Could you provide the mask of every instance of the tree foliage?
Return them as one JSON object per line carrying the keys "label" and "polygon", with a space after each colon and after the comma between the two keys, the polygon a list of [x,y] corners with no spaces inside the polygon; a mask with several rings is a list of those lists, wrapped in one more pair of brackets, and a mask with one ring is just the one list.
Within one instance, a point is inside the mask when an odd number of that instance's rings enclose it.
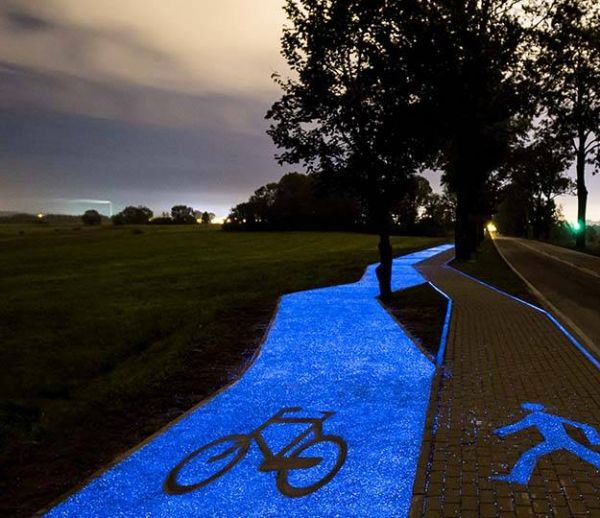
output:
{"label": "tree foliage", "polygon": [[213,220],[214,220],[216,216],[214,213],[205,211],[201,213],[200,220],[202,224],[211,224]]}
{"label": "tree foliage", "polygon": [[247,202],[239,204],[232,209],[225,227],[231,229],[262,230],[355,230],[361,227],[363,218],[360,204],[353,199],[335,194],[327,194],[318,189],[318,178],[297,173],[290,173],[283,176],[279,182],[268,184],[256,190]]}
{"label": "tree foliage", "polygon": [[573,193],[574,185],[566,173],[570,158],[570,147],[544,132],[531,141],[513,150],[505,168],[508,184],[504,187],[503,200],[499,212],[499,231],[512,235],[531,236],[537,239],[549,239],[551,231],[558,218],[557,208],[555,200],[558,196]]}
{"label": "tree foliage", "polygon": [[287,0],[285,7],[289,22],[282,39],[282,54],[292,71],[293,78],[275,77],[284,94],[266,116],[273,121],[269,133],[278,147],[284,150],[278,156],[280,163],[301,164],[309,173],[318,173],[325,182],[351,193],[359,199],[380,235],[380,266],[377,270],[382,297],[390,295],[392,253],[389,238],[392,205],[409,189],[412,177],[431,152],[429,132],[425,131],[430,106],[427,85],[419,74],[424,52],[433,50],[428,39],[417,37],[427,19],[423,15],[422,2],[407,0],[401,2],[344,0]]}
{"label": "tree foliage", "polygon": [[184,205],[174,205],[171,210],[171,216],[173,224],[196,224],[197,220],[196,211],[191,207]]}
{"label": "tree foliage", "polygon": [[586,215],[588,191],[586,185],[586,166],[590,166],[593,173],[597,172],[600,165],[600,4],[595,0],[561,0],[556,2],[550,17],[540,28],[538,36],[539,53],[537,63],[543,110],[542,116],[555,137],[571,148],[572,160],[576,162],[577,175],[578,219],[581,230],[577,237],[577,245],[581,248],[585,247],[586,235]]}
{"label": "tree foliage", "polygon": [[[280,150],[277,158],[281,164],[297,164],[320,178],[320,184],[355,196],[362,208],[361,215],[369,220],[380,235],[380,266],[378,270],[381,295],[388,294],[391,263],[390,229],[399,224],[421,223],[425,219],[455,221],[456,256],[468,260],[482,239],[485,222],[495,213],[501,193],[520,191],[528,210],[523,211],[523,228],[544,236],[555,214],[555,196],[569,192],[572,186],[563,174],[569,163],[564,144],[568,141],[579,167],[577,186],[580,199],[580,218],[585,216],[585,165],[600,166],[600,13],[596,0],[473,0],[286,0],[285,8],[289,21],[282,38],[282,53],[291,70],[291,77],[275,76],[283,94],[266,115],[272,121],[269,133]],[[248,204],[236,207],[240,219],[248,221],[272,205],[277,188],[269,185]],[[427,167],[440,170],[448,194],[437,198],[430,192],[420,194],[417,173]],[[533,125],[544,127],[544,140],[539,142]],[[430,208],[421,212],[424,199]],[[455,218],[446,217],[454,208]]]}
{"label": "tree foliage", "polygon": [[83,224],[91,226],[100,225],[102,222],[102,217],[98,211],[92,209],[90,210],[86,210],[82,217],[81,217]]}
{"label": "tree foliage", "polygon": [[128,206],[112,218],[113,223],[117,225],[125,225],[136,224],[140,225],[147,224],[153,216],[153,212],[148,208],[144,206]]}
{"label": "tree foliage", "polygon": [[495,210],[493,196],[495,191],[494,174],[502,166],[518,137],[528,127],[524,124],[535,105],[529,80],[525,72],[524,44],[527,36],[522,8],[526,2],[499,0],[438,0],[431,2],[430,17],[436,22],[431,36],[444,54],[443,63],[436,63],[433,81],[437,87],[440,108],[438,120],[445,140],[439,155],[438,167],[443,170],[443,182],[456,197],[456,256],[468,260],[482,237],[485,222]]}
{"label": "tree foliage", "polygon": [[[271,183],[256,190],[247,202],[239,204],[233,208],[224,226],[228,230],[266,230],[373,231],[373,227],[362,204],[353,197],[336,192],[326,191],[320,185],[318,176],[292,173],[283,176],[279,182]],[[402,211],[392,210],[392,224],[390,228],[392,233],[430,235],[445,235],[453,224],[453,206],[449,196],[433,194],[431,187],[425,178],[417,176],[413,185],[414,191],[407,195],[410,199],[410,210]]]}

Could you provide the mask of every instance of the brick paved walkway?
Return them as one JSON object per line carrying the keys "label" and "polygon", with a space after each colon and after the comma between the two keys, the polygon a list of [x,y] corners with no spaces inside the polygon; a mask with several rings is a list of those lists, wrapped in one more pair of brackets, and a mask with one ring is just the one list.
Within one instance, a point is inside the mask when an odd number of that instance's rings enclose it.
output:
{"label": "brick paved walkway", "polygon": [[[544,403],[548,412],[600,428],[600,373],[545,316],[443,266],[450,254],[422,263],[420,271],[455,300],[444,370],[435,382],[427,430],[411,512],[412,516],[508,517],[513,516],[600,516],[600,471],[574,455],[561,451],[541,458],[527,486],[489,479],[496,473],[507,474],[523,452],[542,442],[542,436],[531,428],[502,439],[492,433],[495,429],[520,420],[527,414],[519,406],[526,402]],[[582,432],[569,429],[569,434],[584,445],[589,446]],[[600,447],[591,448],[600,453]]]}

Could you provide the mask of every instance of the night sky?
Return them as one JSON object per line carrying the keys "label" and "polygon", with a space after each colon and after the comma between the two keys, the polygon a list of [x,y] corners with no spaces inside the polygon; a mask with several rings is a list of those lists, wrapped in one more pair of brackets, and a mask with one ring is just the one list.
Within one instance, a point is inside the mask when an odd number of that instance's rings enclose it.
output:
{"label": "night sky", "polygon": [[[117,210],[128,204],[147,204],[157,213],[181,202],[225,217],[230,207],[246,198],[253,190],[289,171],[278,167],[273,158],[275,150],[266,134],[265,112],[279,94],[270,77],[274,71],[287,71],[279,55],[279,37],[285,20],[280,0],[1,0],[0,11],[0,210],[15,210],[76,213],[92,207],[107,212],[106,207],[65,201],[79,199],[111,200]],[[590,219],[600,220],[600,175],[590,180]],[[561,200],[569,220],[575,218],[575,198]]]}

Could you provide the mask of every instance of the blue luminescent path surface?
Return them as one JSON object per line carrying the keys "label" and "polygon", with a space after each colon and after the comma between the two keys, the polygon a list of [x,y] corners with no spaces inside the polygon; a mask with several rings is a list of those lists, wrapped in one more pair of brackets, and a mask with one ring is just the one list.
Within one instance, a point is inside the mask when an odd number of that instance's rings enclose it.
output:
{"label": "blue luminescent path surface", "polygon": [[[378,291],[375,268],[372,264],[357,283],[291,294],[283,297],[259,357],[239,381],[187,415],[49,512],[50,517],[204,516],[406,516],[409,510],[435,366],[413,343],[376,299]],[[205,486],[182,494],[166,494],[164,487],[165,479],[184,458],[207,443],[231,434],[250,434],[285,407],[302,407],[295,415],[303,417],[319,417],[321,411],[335,412],[322,422],[322,435],[340,437],[347,446],[347,456],[333,478],[314,492],[302,497],[285,496],[278,488],[276,467],[264,465],[265,455],[253,440],[243,458],[228,471]],[[444,245],[394,259],[393,289],[398,290],[427,282],[412,265],[452,248]],[[289,424],[271,424],[262,434],[275,454],[308,426]],[[334,462],[338,447],[332,441],[323,443],[322,459],[327,459],[327,446],[333,457],[312,469],[291,470],[288,474],[290,483],[303,486]],[[207,464],[192,461],[177,474],[178,484],[193,485]],[[103,446],[91,443],[90,449]]]}

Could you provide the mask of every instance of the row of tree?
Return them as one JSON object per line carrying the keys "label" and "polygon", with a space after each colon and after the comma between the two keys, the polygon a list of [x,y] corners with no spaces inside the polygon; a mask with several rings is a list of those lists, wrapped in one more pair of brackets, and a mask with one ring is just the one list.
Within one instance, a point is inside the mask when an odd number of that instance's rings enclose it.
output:
{"label": "row of tree", "polygon": [[405,200],[417,173],[425,167],[441,171],[443,183],[456,199],[455,218],[456,256],[468,260],[483,237],[484,224],[494,211],[501,185],[532,185],[529,199],[539,203],[531,218],[541,221],[556,190],[554,183],[550,193],[543,185],[546,172],[541,164],[537,172],[521,166],[523,154],[551,151],[546,158],[559,169],[576,162],[579,227],[577,246],[584,247],[587,193],[585,182],[586,168],[596,171],[600,160],[600,5],[594,0],[385,0],[287,0],[285,8],[289,21],[282,38],[282,54],[292,71],[291,77],[274,76],[284,93],[267,114],[271,122],[269,133],[281,151],[277,157],[281,164],[300,164],[330,191],[338,189],[359,201],[367,218],[378,232],[381,263],[377,271],[383,298],[390,294],[392,252],[389,237],[393,224],[393,207]]}
{"label": "row of tree", "polygon": [[570,150],[559,142],[541,139],[525,147],[520,147],[513,151],[505,168],[504,182],[499,189],[499,204],[494,218],[499,229],[503,234],[549,240],[554,229],[562,225],[563,216],[555,201],[558,196],[576,192],[576,184],[567,175],[565,171],[568,166]]}
{"label": "row of tree", "polygon": [[[268,184],[255,191],[248,201],[237,205],[232,210],[224,226],[224,230],[314,230],[369,231],[373,229],[365,208],[359,200],[338,190],[334,192],[328,191],[320,184],[318,176],[290,173],[283,176],[280,181]],[[449,194],[439,195],[434,193],[427,179],[421,176],[415,176],[406,196],[391,208],[391,231],[395,233],[429,235],[447,235],[453,227],[454,209],[454,200]]]}
{"label": "row of tree", "polygon": [[[152,210],[144,206],[128,206],[111,218],[114,225],[134,225],[157,224],[167,224],[184,225],[201,223],[204,224],[211,224],[215,217],[215,214],[205,211],[199,211],[185,205],[177,205],[171,208],[170,213],[164,213],[160,216],[155,218]],[[87,225],[100,225],[102,221],[102,216],[95,210],[88,210],[83,214],[82,219],[83,223]]]}

